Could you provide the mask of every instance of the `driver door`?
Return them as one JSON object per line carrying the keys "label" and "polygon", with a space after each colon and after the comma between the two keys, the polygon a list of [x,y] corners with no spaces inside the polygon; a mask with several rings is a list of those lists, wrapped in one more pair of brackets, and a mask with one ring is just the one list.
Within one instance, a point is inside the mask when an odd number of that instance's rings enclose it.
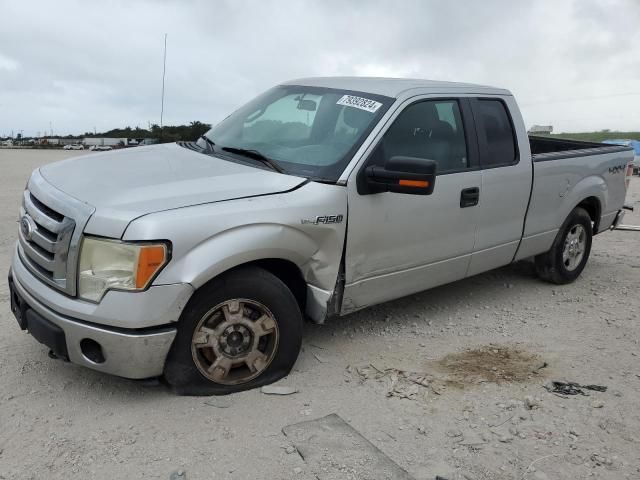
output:
{"label": "driver door", "polygon": [[[477,207],[481,194],[481,173],[479,169],[477,143],[468,101],[463,98],[429,98],[409,102],[399,109],[389,128],[384,132],[367,160],[348,181],[349,217],[345,261],[345,286],[341,313],[346,313],[460,279],[466,276],[474,246],[477,224]],[[431,195],[417,195],[388,192],[369,194],[363,193],[364,171],[370,164],[383,166],[393,156],[405,156],[433,160],[437,163],[435,187]]]}

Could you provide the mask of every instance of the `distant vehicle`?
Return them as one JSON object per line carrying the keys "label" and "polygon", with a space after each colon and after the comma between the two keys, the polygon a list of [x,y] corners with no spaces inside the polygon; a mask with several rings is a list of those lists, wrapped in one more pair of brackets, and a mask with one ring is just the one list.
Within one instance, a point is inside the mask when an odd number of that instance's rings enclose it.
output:
{"label": "distant vehicle", "polygon": [[138,142],[138,146],[142,146],[153,145],[158,143],[158,139],[150,138],[146,138]]}
{"label": "distant vehicle", "polygon": [[530,134],[545,134],[550,135],[553,131],[553,126],[549,125],[533,125],[528,132]]}
{"label": "distant vehicle", "polygon": [[640,141],[636,140],[626,139],[610,139],[602,141],[603,143],[610,144],[628,146],[632,147],[634,150],[633,171],[634,174],[640,175]]}
{"label": "distant vehicle", "polygon": [[[377,304],[468,277],[524,259],[532,259],[539,277],[556,285],[576,281],[588,262],[593,236],[609,230],[621,222],[626,191],[625,174],[634,156],[631,147],[527,135],[516,101],[508,90],[465,84],[414,80],[346,77],[303,79],[277,86],[241,107],[195,142],[181,142],[106,153],[103,157],[79,156],[35,169],[23,193],[18,232],[9,278],[10,306],[21,328],[52,350],[52,355],[106,373],[131,378],[163,377],[177,392],[185,394],[227,394],[271,383],[289,374],[301,349],[304,316],[318,323]],[[589,279],[564,293],[568,296],[588,285]],[[469,283],[459,285],[461,299]],[[35,351],[30,344],[20,355]]]}
{"label": "distant vehicle", "polygon": [[63,150],[84,150],[84,146],[81,144],[71,144],[69,145],[65,145],[63,148]]}
{"label": "distant vehicle", "polygon": [[90,147],[90,151],[108,151],[112,150],[112,147],[107,145],[95,145]]}

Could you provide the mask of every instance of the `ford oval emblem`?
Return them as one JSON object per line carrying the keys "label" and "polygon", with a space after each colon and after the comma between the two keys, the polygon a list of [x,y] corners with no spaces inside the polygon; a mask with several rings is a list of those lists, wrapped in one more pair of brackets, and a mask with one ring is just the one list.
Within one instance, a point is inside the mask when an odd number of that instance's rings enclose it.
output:
{"label": "ford oval emblem", "polygon": [[25,240],[29,241],[32,239],[33,229],[34,231],[33,225],[30,218],[26,215],[21,218],[20,225],[20,227],[22,234],[25,239]]}

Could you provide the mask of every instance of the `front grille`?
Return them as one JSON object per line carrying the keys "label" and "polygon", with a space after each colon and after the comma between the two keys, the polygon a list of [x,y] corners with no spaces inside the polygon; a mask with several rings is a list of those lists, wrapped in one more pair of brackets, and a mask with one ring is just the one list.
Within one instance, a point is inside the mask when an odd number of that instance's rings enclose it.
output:
{"label": "front grille", "polygon": [[70,295],[75,295],[77,253],[82,231],[93,209],[86,205],[56,189],[46,182],[37,170],[32,176],[27,188],[24,192],[22,206],[20,210],[19,249],[23,262],[35,276],[52,286]]}
{"label": "front grille", "polygon": [[34,206],[56,221],[61,223],[65,217],[61,214],[55,211],[40,201],[30,192],[29,197]]}
{"label": "front grille", "polygon": [[67,258],[71,239],[75,226],[75,221],[52,209],[39,199],[30,191],[25,190],[23,200],[23,206],[21,210],[20,241],[24,253],[30,263],[35,266],[40,274],[64,291],[67,287]]}

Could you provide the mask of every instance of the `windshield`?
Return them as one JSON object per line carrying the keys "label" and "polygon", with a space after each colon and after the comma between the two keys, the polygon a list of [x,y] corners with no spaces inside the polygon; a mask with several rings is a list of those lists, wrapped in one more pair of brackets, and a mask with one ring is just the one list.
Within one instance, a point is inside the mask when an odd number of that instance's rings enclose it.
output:
{"label": "windshield", "polygon": [[393,98],[359,92],[304,86],[286,85],[276,87],[264,93],[236,111],[207,133],[207,137],[215,143],[215,153],[228,154],[223,149],[252,151],[254,156],[258,153],[277,164],[285,173],[329,181],[336,181],[359,146],[392,102]]}

